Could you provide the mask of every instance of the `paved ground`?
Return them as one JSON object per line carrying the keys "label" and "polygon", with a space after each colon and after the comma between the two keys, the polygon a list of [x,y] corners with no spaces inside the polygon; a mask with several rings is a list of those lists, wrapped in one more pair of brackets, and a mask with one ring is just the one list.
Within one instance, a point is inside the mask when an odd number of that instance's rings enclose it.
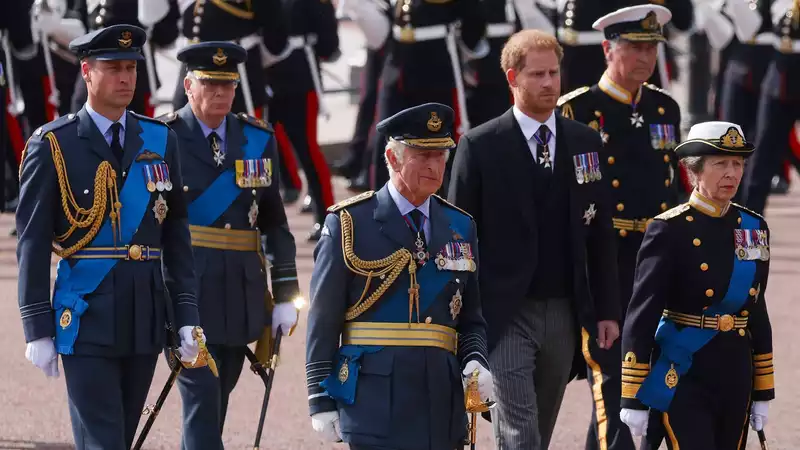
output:
{"label": "paved ground", "polygon": [[[15,241],[7,235],[14,221],[11,215],[0,216],[0,347],[4,355],[0,393],[3,408],[0,414],[0,449],[70,449],[71,434],[63,378],[51,381],[24,359],[24,342],[17,307]],[[771,409],[771,422],[768,428],[771,449],[795,449],[800,438],[800,422],[796,422],[800,389],[793,382],[800,378],[800,352],[791,348],[798,337],[794,322],[800,295],[796,288],[800,265],[800,235],[796,232],[800,217],[800,193],[796,189],[791,195],[774,199],[768,213],[773,234],[772,270],[768,293],[775,342],[777,398]],[[342,445],[327,444],[319,440],[311,430],[307,412],[304,373],[305,318],[303,317],[295,335],[285,340],[261,448],[278,450],[343,449]],[[237,449],[251,448],[264,388],[256,376],[245,373],[232,397],[225,436],[226,448]],[[581,449],[590,412],[590,392],[584,381],[569,386],[552,444],[553,449]],[[146,449],[178,449],[180,416],[179,394],[175,390],[170,397],[150,436]],[[321,142],[336,142],[349,139],[355,114],[347,96],[339,94],[329,98],[336,113],[331,121],[321,123]],[[302,288],[307,291],[312,267],[312,246],[303,241],[311,219],[297,213],[297,207],[289,207],[290,224],[297,237],[298,247],[297,260]],[[346,57],[330,70],[342,77],[348,76],[344,62],[360,44],[360,35],[345,30]],[[167,375],[167,367],[160,362],[148,401],[155,401]],[[481,421],[479,450],[493,450],[488,424]],[[170,75],[174,62],[161,58],[159,71]],[[349,196],[338,180],[335,192],[338,200]],[[757,442],[751,437],[749,448],[758,448]]]}

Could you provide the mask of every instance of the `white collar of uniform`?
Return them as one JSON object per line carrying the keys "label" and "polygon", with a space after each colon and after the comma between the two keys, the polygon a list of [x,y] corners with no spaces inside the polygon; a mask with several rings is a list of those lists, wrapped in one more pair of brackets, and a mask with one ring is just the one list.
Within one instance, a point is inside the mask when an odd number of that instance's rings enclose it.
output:
{"label": "white collar of uniform", "polygon": [[[85,105],[86,110],[99,130],[104,137],[111,126],[115,122],[109,119],[97,112],[92,108],[88,102]],[[117,122],[119,122],[122,127],[120,131],[123,137],[125,132],[126,126],[127,111],[125,111]]]}
{"label": "white collar of uniform", "polygon": [[[609,75],[605,71],[597,85],[601,90],[612,98],[622,103],[629,105],[634,104],[634,96],[633,94],[616,83],[608,76]],[[635,103],[638,104],[642,95],[642,86],[640,86],[635,98]]]}
{"label": "white collar of uniform", "polygon": [[429,213],[430,207],[430,197],[427,198],[423,204],[418,207],[415,206],[410,202],[400,193],[391,180],[388,183],[388,189],[391,197],[397,206],[402,216],[405,216],[415,209],[420,210],[425,217],[429,219],[430,217]]}
{"label": "white collar of uniform", "polygon": [[691,195],[689,200],[689,204],[706,215],[713,217],[721,217],[726,214],[730,206],[730,202],[721,207],[716,203],[704,196],[696,190],[694,190]]}
{"label": "white collar of uniform", "polygon": [[512,107],[513,113],[522,131],[526,141],[530,141],[534,135],[542,125],[546,125],[552,135],[551,142],[555,141],[556,135],[556,117],[554,112],[551,112],[551,114],[546,121],[542,123],[524,113],[516,105]]}

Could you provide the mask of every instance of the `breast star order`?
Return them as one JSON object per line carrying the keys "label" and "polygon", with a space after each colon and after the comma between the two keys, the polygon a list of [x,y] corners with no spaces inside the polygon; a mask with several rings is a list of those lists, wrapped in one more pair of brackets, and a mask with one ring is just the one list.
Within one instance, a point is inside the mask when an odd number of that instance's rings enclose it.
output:
{"label": "breast star order", "polygon": [[583,218],[585,221],[585,225],[589,225],[591,221],[596,215],[597,212],[595,208],[595,204],[591,203],[589,207],[585,212],[583,216]]}

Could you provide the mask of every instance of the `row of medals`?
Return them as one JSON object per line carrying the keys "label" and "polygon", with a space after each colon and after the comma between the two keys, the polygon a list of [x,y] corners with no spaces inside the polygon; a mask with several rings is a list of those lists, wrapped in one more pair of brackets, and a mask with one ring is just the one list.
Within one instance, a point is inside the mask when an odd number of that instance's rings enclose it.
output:
{"label": "row of medals", "polygon": [[[147,180],[146,187],[149,192],[156,192],[171,191],[173,188],[173,184],[167,176],[159,173],[155,166],[146,166],[142,169]],[[152,169],[153,175],[149,174]],[[153,181],[154,178],[158,181]]]}

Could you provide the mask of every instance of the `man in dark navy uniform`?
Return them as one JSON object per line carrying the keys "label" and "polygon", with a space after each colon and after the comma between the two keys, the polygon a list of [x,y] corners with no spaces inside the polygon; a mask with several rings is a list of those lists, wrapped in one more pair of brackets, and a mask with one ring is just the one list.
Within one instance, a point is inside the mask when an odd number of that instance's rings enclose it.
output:
{"label": "man in dark navy uniform", "polygon": [[461,447],[466,428],[463,377],[478,374],[478,392],[484,401],[492,396],[492,378],[488,370],[485,330],[477,284],[478,254],[475,223],[469,215],[432,194],[440,188],[449,151],[455,144],[452,138],[453,109],[441,104],[428,103],[403,111],[379,123],[377,129],[390,137],[385,156],[391,179],[379,192],[368,191],[332,207],[315,252],[315,264],[312,276],[306,359],[306,373],[313,428],[331,441],[345,440],[353,450],[402,449],[406,448],[448,450]]}
{"label": "man in dark navy uniform", "polygon": [[[246,346],[259,338],[270,322],[274,331],[280,328],[287,335],[297,321],[297,311],[293,303],[299,293],[295,261],[296,249],[281,199],[276,171],[277,157],[274,133],[266,123],[242,113],[236,115],[230,112],[239,79],[237,65],[247,60],[247,53],[241,46],[224,41],[193,44],[178,52],[178,58],[188,69],[184,84],[189,104],[163,118],[177,134],[182,158],[183,193],[186,200],[197,276],[200,318],[208,340],[208,348],[218,365],[219,379],[208,371],[182,371],[177,379],[183,402],[183,428],[182,449],[223,449],[222,434],[230,393],[237,383],[244,362]],[[265,234],[268,251],[272,254],[271,275],[275,306],[267,304],[266,270],[260,236]]]}
{"label": "man in dark navy uniform", "polygon": [[[17,212],[19,280],[19,304],[27,346],[26,357],[49,376],[58,376],[58,354],[62,359],[75,441],[78,449],[123,449],[131,446],[161,349],[165,346],[165,324],[169,318],[180,337],[180,359],[194,366],[203,342],[195,295],[196,285],[185,201],[179,187],[183,185],[176,135],[163,123],[126,111],[134,90],[145,32],[136,26],[118,25],[92,32],[71,42],[70,47],[81,60],[81,74],[87,85],[88,101],[78,113],[62,117],[36,130],[28,143],[22,164],[20,201]],[[60,258],[52,303],[50,299],[50,261],[53,250]]]}
{"label": "man in dark navy uniform", "polygon": [[[621,311],[623,318],[632,292],[636,256],[649,219],[678,204],[677,163],[673,150],[680,141],[680,110],[676,101],[655,86],[644,83],[655,71],[660,42],[665,42],[664,27],[672,18],[669,10],[659,5],[641,5],[621,9],[598,19],[592,27],[604,33],[603,51],[609,67],[596,85],[577,89],[561,98],[559,104],[563,115],[588,125],[599,133],[604,143],[602,162],[605,171],[603,182],[609,184],[615,209],[612,220],[617,236],[617,256]],[[619,420],[619,405],[621,392],[620,344],[617,340],[610,349],[602,349],[590,341],[583,353],[588,368],[587,379],[592,389],[593,411],[586,444],[586,449],[635,449],[629,429]]]}
{"label": "man in dark navy uniform", "polygon": [[326,109],[323,101],[322,82],[318,64],[322,61],[334,62],[341,54],[339,49],[338,26],[333,6],[329,0],[289,0],[284,5],[284,15],[289,35],[289,51],[285,58],[269,66],[265,71],[274,94],[270,102],[270,121],[274,124],[282,155],[291,154],[293,149],[299,160],[307,181],[311,210],[314,215],[314,223],[308,237],[311,242],[319,239],[327,208],[333,205],[334,201],[330,170],[318,144],[317,125],[319,115],[328,116],[332,113]]}

